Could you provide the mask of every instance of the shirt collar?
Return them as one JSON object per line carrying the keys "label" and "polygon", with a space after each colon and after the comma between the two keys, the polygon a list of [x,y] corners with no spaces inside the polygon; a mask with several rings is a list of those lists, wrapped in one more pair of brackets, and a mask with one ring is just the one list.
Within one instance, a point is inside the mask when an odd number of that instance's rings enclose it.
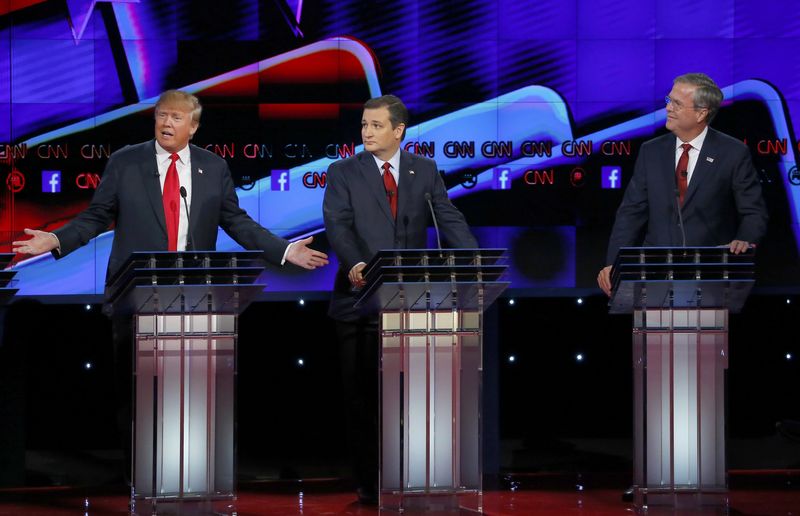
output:
{"label": "shirt collar", "polygon": [[[160,163],[168,160],[172,153],[171,153],[160,146],[156,140],[155,145],[157,161]],[[177,152],[180,159],[181,163],[187,164],[190,156],[190,149],[188,144],[184,148]]]}
{"label": "shirt collar", "polygon": [[699,150],[701,149],[708,132],[708,126],[706,126],[701,133],[692,140],[688,142],[684,142],[679,139],[681,138],[676,138],[676,151],[680,148],[683,143],[689,143],[693,149]]}
{"label": "shirt collar", "polygon": [[[399,168],[401,151],[399,147],[394,155],[388,160],[394,172],[399,173]],[[383,165],[385,161],[379,158],[373,154],[373,157],[379,169],[382,170]]]}

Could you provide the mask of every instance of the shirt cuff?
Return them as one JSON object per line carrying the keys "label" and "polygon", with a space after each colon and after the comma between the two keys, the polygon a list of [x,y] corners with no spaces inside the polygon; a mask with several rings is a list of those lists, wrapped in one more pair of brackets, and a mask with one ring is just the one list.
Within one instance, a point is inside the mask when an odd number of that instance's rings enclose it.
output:
{"label": "shirt cuff", "polygon": [[56,248],[51,251],[58,254],[60,257],[61,253],[61,248],[60,241],[57,236],[53,232],[47,233],[52,236],[55,240],[57,244]]}
{"label": "shirt cuff", "polygon": [[284,253],[281,261],[280,264],[282,266],[284,265],[290,249],[295,243],[296,242],[290,242],[287,246]]}

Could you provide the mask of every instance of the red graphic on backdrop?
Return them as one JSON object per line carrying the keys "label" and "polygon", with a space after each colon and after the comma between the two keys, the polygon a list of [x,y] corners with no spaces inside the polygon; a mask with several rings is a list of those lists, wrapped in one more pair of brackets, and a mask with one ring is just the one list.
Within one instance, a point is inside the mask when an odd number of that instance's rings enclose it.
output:
{"label": "red graphic on backdrop", "polygon": [[9,190],[13,193],[17,193],[21,191],[25,186],[25,179],[24,175],[20,172],[15,169],[7,175],[6,180],[6,185]]}

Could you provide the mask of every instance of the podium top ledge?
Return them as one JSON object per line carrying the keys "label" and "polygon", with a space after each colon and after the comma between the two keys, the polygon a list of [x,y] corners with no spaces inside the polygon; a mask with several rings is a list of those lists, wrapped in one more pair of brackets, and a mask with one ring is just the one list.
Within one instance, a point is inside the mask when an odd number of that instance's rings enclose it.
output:
{"label": "podium top ledge", "polygon": [[700,246],[678,247],[621,247],[618,252],[617,258],[616,262],[623,261],[629,258],[641,259],[641,258],[658,260],[664,258],[670,258],[678,260],[683,258],[690,257],[696,259],[720,259],[742,261],[752,261],[755,255],[755,248],[751,248],[744,252],[739,254],[734,254],[730,252],[728,245],[720,246]]}
{"label": "podium top ledge", "polygon": [[263,266],[263,251],[254,251],[140,251],[132,253],[118,270],[114,277],[106,283],[110,285],[117,283],[119,279],[130,274],[135,269],[168,269],[208,267],[214,268],[219,267],[244,266],[249,265]]}
{"label": "podium top ledge", "polygon": [[368,266],[382,261],[399,259],[405,262],[412,262],[426,258],[429,260],[444,259],[442,258],[451,259],[462,260],[466,259],[473,260],[480,257],[481,261],[487,264],[500,259],[505,255],[507,249],[501,248],[431,248],[427,249],[384,249],[377,251],[368,264]]}

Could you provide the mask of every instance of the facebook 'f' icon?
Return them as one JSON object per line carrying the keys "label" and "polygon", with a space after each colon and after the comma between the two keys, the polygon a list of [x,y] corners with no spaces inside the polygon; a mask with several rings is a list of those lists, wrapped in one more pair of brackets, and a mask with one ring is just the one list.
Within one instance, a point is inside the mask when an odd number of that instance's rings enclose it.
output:
{"label": "facebook 'f' icon", "polygon": [[604,166],[601,168],[602,188],[607,189],[617,189],[621,188],[621,176],[622,174],[621,167],[617,166]]}
{"label": "facebook 'f' icon", "polygon": [[500,190],[511,189],[511,184],[510,169],[506,167],[499,167],[494,169],[492,189]]}
{"label": "facebook 'f' icon", "polygon": [[271,190],[276,191],[288,191],[290,188],[290,171],[288,170],[275,169],[271,171]]}
{"label": "facebook 'f' icon", "polygon": [[61,171],[53,170],[42,170],[42,192],[49,193],[60,193],[61,189]]}

